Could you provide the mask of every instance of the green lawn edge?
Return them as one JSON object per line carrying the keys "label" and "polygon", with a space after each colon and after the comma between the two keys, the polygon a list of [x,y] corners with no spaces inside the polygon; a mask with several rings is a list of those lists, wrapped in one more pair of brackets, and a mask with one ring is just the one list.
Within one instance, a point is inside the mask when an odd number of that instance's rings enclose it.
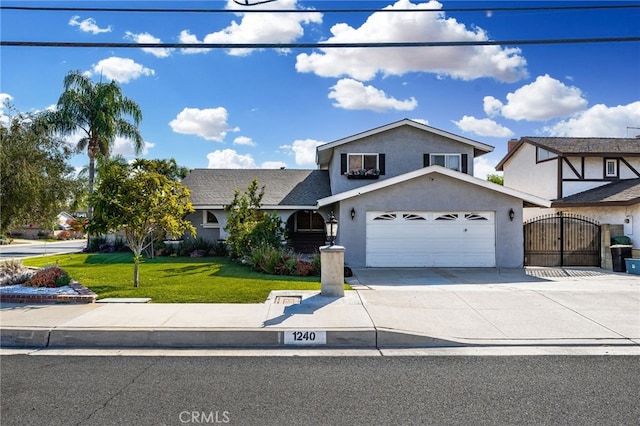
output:
{"label": "green lawn edge", "polygon": [[[320,277],[300,277],[268,275],[256,272],[249,267],[225,257],[206,257],[200,258],[178,257],[157,257],[153,259],[145,259],[140,266],[140,284],[138,288],[133,287],[133,255],[129,253],[84,253],[80,254],[66,254],[24,259],[23,264],[27,266],[39,267],[57,265],[67,271],[73,279],[96,293],[99,299],[108,298],[151,298],[153,303],[264,303],[272,290],[321,290]],[[350,286],[345,283],[345,290],[351,290]]]}

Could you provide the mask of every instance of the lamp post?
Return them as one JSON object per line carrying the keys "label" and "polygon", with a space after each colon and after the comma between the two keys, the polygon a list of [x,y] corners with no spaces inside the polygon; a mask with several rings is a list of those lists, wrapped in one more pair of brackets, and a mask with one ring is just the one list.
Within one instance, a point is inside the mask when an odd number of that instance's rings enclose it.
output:
{"label": "lamp post", "polygon": [[329,217],[325,223],[325,229],[328,241],[329,241],[329,246],[333,246],[337,235],[338,225],[338,221],[335,217],[332,210]]}
{"label": "lamp post", "polygon": [[332,211],[325,223],[325,229],[329,245],[320,248],[321,262],[321,295],[328,297],[344,297],[344,248],[335,244],[338,228],[338,222]]}

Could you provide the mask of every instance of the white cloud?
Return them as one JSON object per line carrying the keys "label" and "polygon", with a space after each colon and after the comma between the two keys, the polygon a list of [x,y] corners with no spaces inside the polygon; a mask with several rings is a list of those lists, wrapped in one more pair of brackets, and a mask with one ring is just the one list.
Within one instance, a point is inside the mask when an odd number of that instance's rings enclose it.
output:
{"label": "white cloud", "polygon": [[[196,36],[192,34],[187,30],[180,31],[179,39],[180,43],[191,44],[200,44],[204,42],[198,40]],[[181,49],[181,53],[186,54],[192,54],[203,53],[207,52],[212,49],[202,48],[184,48],[186,49]]]}
{"label": "white cloud", "polygon": [[[231,0],[227,0],[227,8],[239,11],[237,15],[241,18],[240,22],[232,21],[229,26],[220,31],[204,35],[203,43],[263,43],[267,42],[276,43],[290,43],[301,37],[304,33],[303,24],[322,23],[322,14],[311,11],[307,13],[254,13],[244,14],[240,11],[244,9]],[[251,9],[289,10],[301,9],[296,0],[281,0],[267,4],[254,6]],[[180,41],[184,43],[202,43],[187,30],[180,34]],[[241,56],[250,54],[254,49],[229,49],[228,53],[232,55]],[[185,49],[185,53],[200,53],[208,49]]]}
{"label": "white cloud", "polygon": [[481,136],[496,137],[510,137],[515,134],[509,129],[488,118],[479,119],[472,116],[465,115],[458,121],[451,121],[459,128],[464,131],[476,134]]}
{"label": "white cloud", "polygon": [[209,161],[208,164],[208,168],[223,169],[247,169],[256,168],[255,162],[251,155],[242,155],[231,149],[226,149],[222,150],[217,150],[208,154],[207,157]]}
{"label": "white cloud", "polygon": [[[120,137],[116,137],[111,151],[111,155],[122,155],[126,157],[135,157],[136,155],[134,147],[134,142],[130,139]],[[154,148],[155,144],[145,141],[144,142],[140,155],[145,155],[148,153],[149,149]]]}
{"label": "white cloud", "polygon": [[552,126],[544,127],[544,132],[550,136],[569,137],[633,137],[640,131],[633,129],[630,134],[627,127],[640,127],[640,100],[629,104],[611,107],[601,104],[595,105],[587,110],[579,113],[567,120],[561,121]]}
{"label": "white cloud", "polygon": [[[130,39],[137,43],[161,43],[161,39],[158,38],[148,33],[141,33],[137,34],[127,31],[125,34],[125,39]],[[159,58],[164,58],[169,57],[173,49],[169,48],[142,48],[143,51],[151,54]]]}
{"label": "white cloud", "polygon": [[121,83],[127,83],[132,80],[144,76],[154,75],[155,71],[145,67],[128,58],[114,57],[109,57],[111,58],[104,59],[93,65],[92,70],[92,74],[102,75],[108,79]]}
{"label": "white cloud", "polygon": [[262,162],[261,168],[264,169],[277,169],[286,168],[286,163],[279,161],[267,161],[263,163]]}
{"label": "white cloud", "polygon": [[234,132],[240,130],[237,128],[231,128],[227,121],[227,110],[222,106],[217,108],[202,109],[192,108],[184,108],[169,124],[174,132],[182,134],[187,134],[196,135],[207,140],[222,142],[229,131]]}
{"label": "white cloud", "polygon": [[474,159],[474,176],[481,179],[486,180],[487,176],[491,174],[497,174],[495,168],[496,163],[491,162],[487,159],[483,157],[479,157]]}
{"label": "white cloud", "polygon": [[366,86],[362,83],[358,81],[350,79],[340,79],[332,89],[328,96],[328,98],[337,100],[333,105],[340,108],[351,110],[371,110],[380,112],[391,109],[406,111],[415,109],[417,105],[416,99],[412,97],[408,100],[401,101],[391,97],[387,97],[384,91],[378,89],[372,86]]}
{"label": "white cloud", "polygon": [[422,124],[428,126],[429,124],[428,120],[419,118],[412,118],[411,120]]}
{"label": "white cloud", "polygon": [[251,147],[256,146],[256,144],[251,138],[244,136],[240,136],[236,138],[235,138],[233,142],[235,146],[236,145],[251,146]]}
{"label": "white cloud", "polygon": [[89,32],[95,35],[100,33],[111,32],[112,30],[112,25],[105,28],[100,28],[96,23],[95,19],[91,18],[87,18],[79,22],[80,16],[73,16],[70,20],[68,24],[71,26],[78,26],[81,31],[85,32]]}
{"label": "white cloud", "polygon": [[582,95],[581,90],[574,86],[567,86],[547,74],[538,77],[535,81],[518,89],[514,92],[506,95],[507,103],[503,104],[496,98],[490,96],[484,97],[484,110],[489,115],[495,115],[499,113],[505,117],[513,120],[544,121],[561,117],[565,117],[582,110],[587,106],[588,102]]}
{"label": "white cloud", "polygon": [[294,154],[296,165],[303,166],[316,165],[316,147],[325,143],[323,142],[311,139],[306,139],[304,140],[295,140],[292,145],[284,145],[279,147],[282,149],[289,150]]}
{"label": "white cloud", "polygon": [[[500,46],[450,46],[446,47],[354,48],[338,48],[324,49],[310,54],[302,53],[297,56],[296,70],[300,72],[312,72],[325,77],[349,76],[362,81],[372,80],[379,72],[385,75],[401,75],[411,72],[429,72],[464,80],[471,80],[483,77],[491,77],[500,81],[513,82],[527,76],[526,61],[518,48],[504,48]],[[356,29],[345,23],[336,24],[331,29],[332,36],[326,42],[336,43],[345,42],[365,43],[370,42],[457,41],[484,41],[489,39],[485,31],[477,27],[468,28],[453,18],[447,18],[444,12],[418,13],[405,13],[379,12],[371,14],[363,25]],[[384,9],[441,9],[442,5],[434,0],[424,3],[413,4],[410,0],[400,0]]]}

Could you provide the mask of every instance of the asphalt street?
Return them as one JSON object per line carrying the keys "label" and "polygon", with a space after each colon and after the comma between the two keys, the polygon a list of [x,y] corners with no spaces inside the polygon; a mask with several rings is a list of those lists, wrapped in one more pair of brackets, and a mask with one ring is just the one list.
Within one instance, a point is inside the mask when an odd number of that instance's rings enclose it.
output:
{"label": "asphalt street", "polygon": [[37,256],[79,252],[86,247],[86,240],[69,240],[71,241],[53,242],[32,242],[7,245],[0,245],[0,260],[16,259]]}
{"label": "asphalt street", "polygon": [[120,424],[152,425],[219,424],[257,425],[346,425],[440,424],[560,424],[605,425],[637,424],[640,414],[639,397],[640,364],[637,357],[610,356],[462,357],[135,357],[4,355],[1,359],[2,424],[93,425]]}

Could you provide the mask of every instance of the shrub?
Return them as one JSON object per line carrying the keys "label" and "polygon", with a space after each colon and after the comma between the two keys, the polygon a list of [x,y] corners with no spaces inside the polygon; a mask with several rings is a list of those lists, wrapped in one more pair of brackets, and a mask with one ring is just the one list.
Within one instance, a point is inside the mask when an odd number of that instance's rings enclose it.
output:
{"label": "shrub", "polygon": [[[288,275],[305,277],[319,274],[319,268],[313,263],[300,258],[292,251],[283,247],[274,247],[267,244],[264,244],[253,250],[246,262],[257,271],[260,272],[273,275]],[[319,254],[317,257],[319,263]]]}
{"label": "shrub", "polygon": [[317,271],[313,264],[309,262],[299,259],[298,258],[295,267],[294,275],[303,277],[316,275]]}
{"label": "shrub", "polygon": [[59,287],[67,285],[71,282],[71,279],[67,272],[58,267],[48,267],[40,270],[33,275],[29,280],[24,283],[25,286],[36,287]]}
{"label": "shrub", "polygon": [[64,230],[62,231],[60,231],[57,235],[57,239],[60,240],[65,241],[71,238],[71,232]]}
{"label": "shrub", "polygon": [[31,278],[35,272],[24,266],[20,260],[9,260],[4,262],[0,263],[0,285],[9,285],[22,284]]}
{"label": "shrub", "polygon": [[214,243],[212,248],[209,253],[212,256],[224,257],[228,255],[229,253],[229,249],[228,245],[225,241],[221,240],[219,240],[215,243]]}
{"label": "shrub", "polygon": [[106,244],[106,237],[104,236],[90,236],[89,241],[89,252],[97,252],[101,249],[99,248],[105,244]]}
{"label": "shrub", "polygon": [[213,243],[200,237],[196,239],[184,240],[178,247],[177,252],[179,256],[192,256],[193,253],[197,251],[196,257],[202,257],[208,254],[212,250],[214,249],[214,243]]}

